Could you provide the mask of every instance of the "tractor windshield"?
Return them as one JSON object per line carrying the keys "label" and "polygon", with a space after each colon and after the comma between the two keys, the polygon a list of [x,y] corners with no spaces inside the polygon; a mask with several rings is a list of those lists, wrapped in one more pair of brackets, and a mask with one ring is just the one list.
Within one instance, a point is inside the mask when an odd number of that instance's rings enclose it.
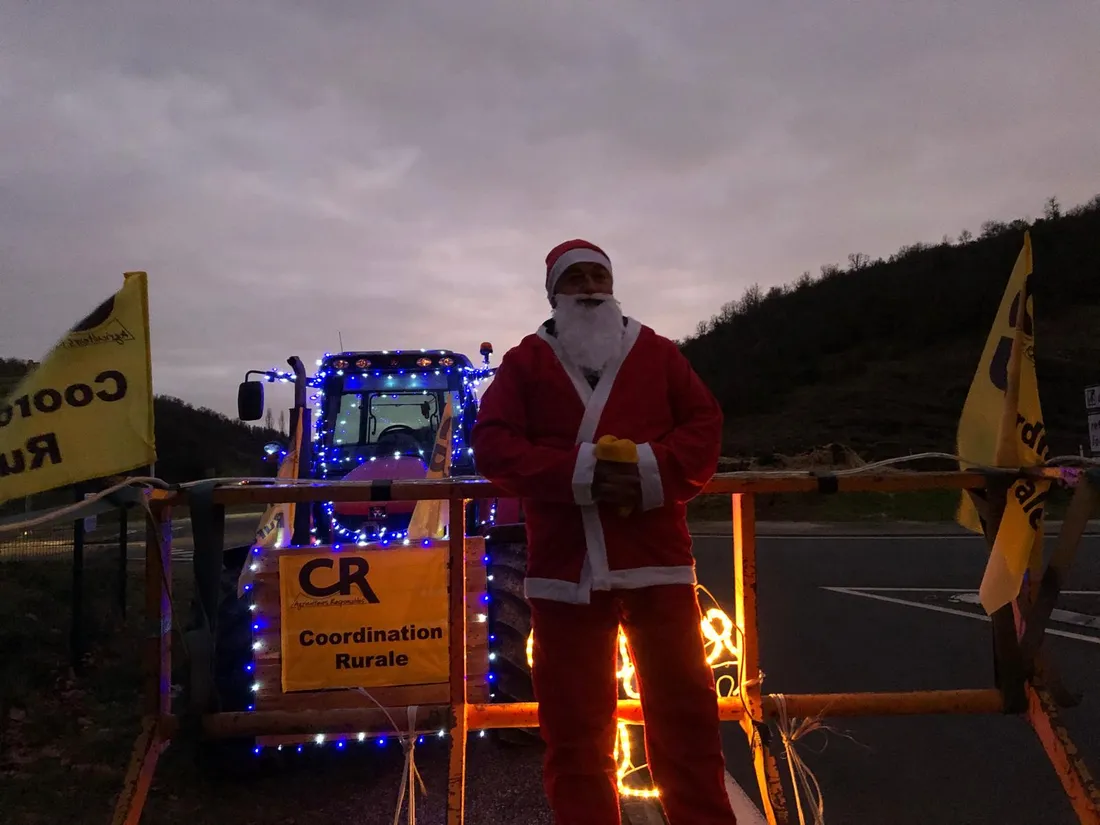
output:
{"label": "tractor windshield", "polygon": [[439,424],[444,401],[442,392],[418,390],[404,392],[380,391],[342,394],[335,424],[332,430],[332,447],[354,448],[360,456],[411,455],[427,456],[430,452]]}

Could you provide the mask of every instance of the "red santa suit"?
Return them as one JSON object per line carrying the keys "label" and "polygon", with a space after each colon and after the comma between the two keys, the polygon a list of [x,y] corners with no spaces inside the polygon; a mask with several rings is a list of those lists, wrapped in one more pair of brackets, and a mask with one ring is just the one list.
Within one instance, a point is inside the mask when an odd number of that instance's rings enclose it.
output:
{"label": "red santa suit", "polygon": [[[691,541],[686,522],[686,506],[716,471],[723,419],[718,404],[672,341],[627,317],[621,350],[591,383],[564,355],[550,321],[507,353],[481,403],[472,439],[479,472],[505,491],[522,499],[528,536],[527,595],[533,610],[534,654],[533,676],[542,734],[547,746],[543,781],[558,824],[611,825],[620,821],[614,762],[617,633],[622,623],[636,668],[644,713],[648,763],[671,825],[731,825],[735,820],[726,794],[713,675],[705,660]],[[596,441],[605,434],[636,442],[642,495],[640,507],[625,517],[617,507],[592,502]]]}

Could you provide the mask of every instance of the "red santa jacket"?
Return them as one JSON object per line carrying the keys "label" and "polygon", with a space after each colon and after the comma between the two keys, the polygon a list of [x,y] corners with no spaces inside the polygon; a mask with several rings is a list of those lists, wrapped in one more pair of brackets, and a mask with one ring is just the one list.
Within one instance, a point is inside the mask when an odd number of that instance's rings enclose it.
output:
{"label": "red santa jacket", "polygon": [[[695,582],[694,558],[686,521],[686,503],[698,493],[715,472],[720,452],[722,415],[717,402],[673,342],[633,319],[627,319],[621,354],[606,365],[594,388],[566,358],[545,325],[506,353],[492,383],[483,396],[471,439],[479,472],[503,490],[522,499],[528,535],[527,597],[588,604],[590,591]],[[593,444],[605,434],[637,443],[643,500],[637,511],[623,517],[615,507],[593,503],[591,487],[596,463]]]}

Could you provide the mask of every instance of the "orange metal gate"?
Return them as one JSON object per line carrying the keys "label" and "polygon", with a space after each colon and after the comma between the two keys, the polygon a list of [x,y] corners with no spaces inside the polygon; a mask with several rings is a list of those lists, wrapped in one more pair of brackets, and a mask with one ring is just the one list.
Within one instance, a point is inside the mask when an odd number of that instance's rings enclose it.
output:
{"label": "orange metal gate", "polygon": [[[1004,482],[1022,476],[1056,480],[1064,477],[1058,468],[996,471],[850,473],[839,475],[744,473],[715,476],[704,494],[730,496],[732,502],[735,620],[741,635],[741,667],[748,676],[735,697],[720,699],[721,718],[738,722],[749,741],[768,822],[788,823],[786,800],[773,753],[766,747],[762,735],[782,704],[790,717],[938,714],[1017,714],[1027,717],[1058,775],[1081,823],[1100,825],[1100,792],[1059,719],[1058,707],[1073,703],[1040,648],[1045,626],[1090,514],[1097,509],[1099,484],[1093,471],[1081,476],[1054,553],[1043,576],[1013,604],[993,615],[996,669],[994,685],[986,689],[872,693],[764,695],[760,679],[756,589],[755,493],[903,492],[937,489],[993,491],[1007,488]],[[443,711],[449,715],[451,732],[448,795],[448,825],[464,822],[467,733],[472,729],[538,727],[536,703],[471,704],[467,692],[467,609],[465,501],[498,494],[483,480],[438,480],[387,484],[385,495],[400,500],[449,499],[451,532],[459,539],[450,543],[449,620],[449,705],[419,710],[425,716]],[[146,612],[150,622],[145,654],[146,692],[143,726],[115,812],[115,823],[138,824],[159,755],[179,726],[170,707],[171,573],[171,508],[187,504],[187,493],[154,491],[150,495],[150,522],[146,561]],[[396,734],[382,710],[345,709],[212,714],[203,718],[203,732],[212,737],[339,732],[351,730]],[[213,491],[213,502],[226,507],[283,501],[370,501],[372,484],[339,483],[224,485]],[[619,701],[620,721],[642,722],[639,700]]]}

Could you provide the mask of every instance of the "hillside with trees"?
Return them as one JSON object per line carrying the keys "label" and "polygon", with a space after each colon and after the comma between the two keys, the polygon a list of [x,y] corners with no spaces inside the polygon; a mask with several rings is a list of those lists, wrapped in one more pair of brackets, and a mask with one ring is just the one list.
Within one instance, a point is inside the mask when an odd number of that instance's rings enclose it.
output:
{"label": "hillside with trees", "polygon": [[263,450],[265,444],[280,437],[280,433],[266,427],[258,427],[230,418],[209,408],[193,406],[182,400],[171,396],[157,396],[154,401],[158,458],[157,476],[167,481],[176,482],[201,478],[243,476],[273,476],[275,467],[265,460]]}
{"label": "hillside with trees", "polygon": [[845,443],[867,460],[934,449],[954,453],[957,420],[1027,228],[1032,232],[1036,326],[1036,364],[1042,404],[1054,454],[1075,454],[1087,440],[1083,387],[1100,381],[1100,201],[1099,197],[1064,212],[1054,197],[1047,200],[1042,218],[985,223],[976,236],[969,231],[935,244],[916,243],[881,261],[860,253],[849,254],[847,266],[825,265],[817,278],[806,272],[794,283],[765,291],[754,285],[680,343],[683,351],[715,393],[726,413],[725,454],[766,459],[771,453],[794,454],[833,442]]}
{"label": "hillside with trees", "polygon": [[[793,283],[764,290],[754,285],[680,343],[683,351],[718,397],[726,416],[724,454],[768,460],[774,453],[793,455],[832,443],[847,445],[867,460],[929,450],[953,452],[957,421],[989,330],[1027,228],[1033,241],[1037,368],[1043,407],[1053,454],[1075,454],[1087,440],[1082,388],[1100,379],[1100,202],[1100,196],[1064,212],[1054,197],[1046,202],[1041,219],[985,223],[976,236],[968,230],[934,244],[913,243],[884,260],[853,252],[845,266],[826,264],[816,278],[807,271]],[[256,427],[172,397],[156,397],[157,475],[173,483],[213,476],[270,475],[274,469],[263,457],[263,445],[279,435],[270,413],[264,427]],[[33,362],[0,359],[0,398],[12,389]]]}

